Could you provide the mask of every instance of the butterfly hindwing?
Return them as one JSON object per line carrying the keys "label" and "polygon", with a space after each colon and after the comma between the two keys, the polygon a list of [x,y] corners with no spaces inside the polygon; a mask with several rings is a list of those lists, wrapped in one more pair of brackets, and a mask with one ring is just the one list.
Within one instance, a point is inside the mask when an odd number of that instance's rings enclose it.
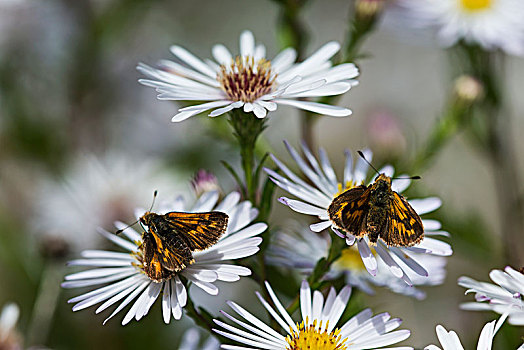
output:
{"label": "butterfly hindwing", "polygon": [[412,246],[420,242],[424,236],[424,230],[421,218],[415,211],[404,197],[392,190],[391,201],[388,215],[386,228],[380,233],[380,237],[384,240],[387,245],[392,246]]}
{"label": "butterfly hindwing", "polygon": [[148,276],[154,280],[159,281],[169,278],[173,273],[181,270],[194,261],[189,247],[181,240],[174,236],[158,235],[150,229],[143,235],[142,249],[144,257],[144,269]]}
{"label": "butterfly hindwing", "polygon": [[347,190],[335,198],[327,210],[331,220],[335,223],[334,224],[345,231],[357,236],[361,236],[365,233],[366,223],[366,218],[369,208],[369,197],[370,191],[368,186],[362,185]]}
{"label": "butterfly hindwing", "polygon": [[169,228],[184,240],[191,251],[204,250],[217,243],[221,236],[225,233],[228,222],[228,215],[222,212],[214,211],[215,212],[199,213],[171,212],[164,215],[165,219],[169,222]]}

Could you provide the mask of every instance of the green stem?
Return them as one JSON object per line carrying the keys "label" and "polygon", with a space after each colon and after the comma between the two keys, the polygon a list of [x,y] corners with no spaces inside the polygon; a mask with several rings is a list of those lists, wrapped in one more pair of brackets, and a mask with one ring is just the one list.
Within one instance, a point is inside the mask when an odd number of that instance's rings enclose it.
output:
{"label": "green stem", "polygon": [[27,333],[27,345],[34,345],[45,344],[47,340],[49,332],[53,324],[53,320],[60,292],[60,283],[63,277],[63,262],[57,262],[52,260],[47,262],[41,277],[41,284],[34,304],[31,318]]}
{"label": "green stem", "polygon": [[253,205],[258,206],[257,196],[258,180],[255,176],[255,147],[257,139],[265,128],[265,119],[259,119],[252,113],[246,113],[241,109],[235,109],[229,112],[230,118],[230,123],[235,131],[235,135],[239,143],[242,168],[243,169],[245,182],[244,187],[244,196],[253,203]]}

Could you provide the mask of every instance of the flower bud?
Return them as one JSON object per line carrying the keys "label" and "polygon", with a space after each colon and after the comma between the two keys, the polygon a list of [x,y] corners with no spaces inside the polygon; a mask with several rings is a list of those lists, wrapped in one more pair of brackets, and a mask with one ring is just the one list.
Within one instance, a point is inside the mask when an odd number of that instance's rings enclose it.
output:
{"label": "flower bud", "polygon": [[384,6],[384,0],[357,0],[355,6],[356,15],[358,19],[363,20],[368,20],[372,19],[381,11]]}
{"label": "flower bud", "polygon": [[198,198],[202,194],[209,191],[220,191],[220,188],[218,184],[218,180],[214,174],[203,169],[200,169],[194,176],[192,180],[191,179],[191,184],[196,195]]}
{"label": "flower bud", "polygon": [[481,82],[477,79],[471,76],[467,75],[462,75],[455,80],[454,87],[454,93],[457,98],[460,102],[472,103],[482,98],[484,94],[484,88]]}

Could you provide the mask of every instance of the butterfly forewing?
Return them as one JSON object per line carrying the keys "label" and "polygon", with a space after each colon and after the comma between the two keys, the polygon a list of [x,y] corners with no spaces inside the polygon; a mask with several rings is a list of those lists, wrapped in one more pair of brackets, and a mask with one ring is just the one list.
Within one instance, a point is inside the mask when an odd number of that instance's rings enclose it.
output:
{"label": "butterfly forewing", "polygon": [[332,221],[341,229],[354,235],[359,236],[365,234],[366,218],[369,208],[369,196],[370,192],[367,186],[361,185],[347,190],[335,198],[328,209],[328,213]]}
{"label": "butterfly forewing", "polygon": [[194,262],[192,252],[205,249],[217,243],[221,236],[227,231],[228,215],[221,212],[196,213],[172,212],[163,215],[147,212],[139,221],[148,226],[148,230],[143,233],[142,249],[144,270],[149,277],[156,281],[161,281],[169,278],[176,272],[180,271]]}
{"label": "butterfly forewing", "polygon": [[412,246],[420,242],[424,236],[424,230],[421,218],[415,211],[404,197],[393,191],[392,190],[391,201],[389,211],[387,228],[380,234],[381,238],[390,246]]}
{"label": "butterfly forewing", "polygon": [[165,219],[169,222],[169,226],[173,232],[184,237],[187,244],[191,251],[204,250],[217,243],[220,238],[226,231],[228,220],[227,213],[216,212],[198,213],[170,212],[164,215]]}

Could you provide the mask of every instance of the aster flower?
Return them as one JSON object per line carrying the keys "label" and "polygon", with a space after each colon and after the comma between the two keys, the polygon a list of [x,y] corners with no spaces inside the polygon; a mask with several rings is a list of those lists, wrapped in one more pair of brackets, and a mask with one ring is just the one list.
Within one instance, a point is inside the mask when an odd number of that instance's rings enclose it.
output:
{"label": "aster flower", "polygon": [[522,19],[524,15],[524,3],[520,0],[397,0],[392,3],[388,21],[418,31],[426,31],[435,35],[441,44],[445,46],[450,46],[461,40],[480,45],[487,50],[501,49],[507,53],[518,55],[524,54],[524,23]]}
{"label": "aster flower", "polygon": [[[121,302],[103,324],[131,303],[132,305],[122,321],[123,326],[134,318],[138,321],[147,314],[153,304],[161,294],[163,319],[165,323],[170,323],[171,316],[177,320],[182,317],[182,309],[187,303],[187,281],[211,295],[217,295],[219,291],[215,281],[235,282],[242,276],[250,275],[251,271],[246,267],[234,265],[229,261],[254,255],[259,249],[258,245],[262,242],[262,238],[256,236],[265,231],[268,225],[261,223],[251,224],[258,212],[248,201],[240,202],[240,196],[236,191],[229,194],[217,205],[219,196],[217,192],[207,192],[201,196],[193,206],[188,208],[184,203],[183,198],[179,197],[174,201],[161,204],[157,212],[161,214],[172,211],[203,212],[214,210],[228,214],[229,218],[227,230],[216,244],[207,249],[193,253],[194,262],[167,280],[160,282],[153,281],[144,273],[142,252],[140,248],[142,236],[133,229],[120,222],[114,225],[119,229],[124,229],[121,237],[101,229],[99,233],[127,252],[92,250],[83,251],[80,259],[71,261],[68,265],[90,267],[90,269],[66,276],[62,287],[67,288],[92,287],[93,290],[73,298],[68,301],[75,304],[72,311],[78,311],[102,302],[95,312],[99,313],[118,302]],[[138,210],[137,217],[141,217],[145,210]]]}
{"label": "aster flower", "polygon": [[495,269],[491,271],[489,275],[491,279],[495,284],[484,282],[480,282],[464,276],[459,278],[458,283],[461,286],[467,288],[466,294],[474,291],[476,302],[462,303],[461,308],[467,310],[491,310],[500,314],[508,313],[509,317],[508,322],[513,325],[524,326],[524,274],[508,266],[503,271]]}
{"label": "aster flower", "polygon": [[[300,290],[300,301],[301,321],[295,322],[291,317],[275,294],[270,285],[266,281],[266,288],[276,308],[272,307],[257,291],[257,297],[272,317],[279,325],[286,334],[285,336],[270,327],[236,303],[231,301],[227,304],[247,322],[237,319],[222,310],[222,314],[238,326],[233,326],[218,320],[214,320],[217,325],[226,330],[214,329],[215,332],[225,337],[246,345],[246,347],[240,347],[229,345],[222,345],[222,349],[250,349],[295,350],[302,349],[335,350],[380,349],[386,346],[400,342],[408,338],[410,334],[409,330],[394,330],[401,325],[401,320],[396,318],[391,319],[389,314],[385,313],[373,316],[372,311],[367,309],[354,316],[344,324],[337,326],[345,309],[351,293],[351,287],[347,286],[342,289],[338,295],[332,287],[324,301],[323,293],[314,290],[313,295],[307,282],[303,281]],[[410,346],[394,349],[412,349]]]}
{"label": "aster flower", "polygon": [[90,154],[86,154],[75,157],[75,161],[67,170],[60,182],[50,178],[43,180],[34,200],[34,214],[30,223],[35,233],[47,237],[59,238],[67,243],[75,250],[80,250],[93,245],[93,241],[99,238],[95,233],[98,227],[107,227],[117,220],[128,220],[132,218],[131,214],[135,208],[143,203],[150,202],[154,191],[158,189],[160,194],[179,189],[172,184],[182,183],[182,174],[167,173],[156,161],[144,159],[131,158],[125,154],[109,153],[101,157]]}
{"label": "aster flower", "polygon": [[[274,236],[274,240],[269,248],[267,258],[268,263],[278,266],[284,266],[298,270],[306,274],[311,274],[318,260],[328,257],[329,248],[331,244],[331,238],[326,232],[316,233],[301,225],[296,224],[290,229],[278,231]],[[374,294],[373,286],[385,287],[396,293],[413,297],[420,300],[425,298],[426,292],[408,285],[393,275],[381,260],[377,260],[378,266],[376,276],[371,276],[366,270],[357,248],[353,245],[342,250],[342,254],[332,265],[325,279],[335,279],[343,275],[347,284],[358,288],[368,294]],[[446,258],[427,254],[413,253],[414,259],[429,273],[426,278],[406,269],[406,273],[414,286],[425,286],[442,284],[446,274]],[[392,258],[400,265],[401,260],[393,254]]]}
{"label": "aster flower", "polygon": [[220,344],[217,339],[211,336],[207,338],[207,340],[201,345],[199,345],[201,336],[199,331],[195,328],[190,328],[183,334],[181,342],[177,350],[219,350]]}
{"label": "aster flower", "polygon": [[[498,321],[495,320],[488,323],[482,329],[477,346],[477,350],[491,350],[493,339],[496,333],[500,328],[505,320],[506,316],[502,316]],[[436,328],[436,333],[443,350],[464,350],[464,349],[456,332],[452,331],[447,331],[443,326],[439,325]],[[439,346],[433,345],[428,345],[424,350],[440,350]]]}
{"label": "aster flower", "polygon": [[13,303],[7,303],[2,309],[0,315],[0,349],[11,350],[22,350],[22,344],[20,336],[16,330],[15,327],[19,317],[20,311],[17,305]]}
{"label": "aster flower", "polygon": [[295,63],[296,53],[292,48],[285,49],[272,60],[266,59],[265,47],[261,44],[256,45],[253,34],[249,31],[244,31],[240,37],[240,54],[234,57],[227,48],[220,44],[213,46],[212,53],[216,61],[208,60],[202,61],[180,46],[172,46],[171,51],[181,63],[165,60],[160,61],[158,70],[141,63],[136,68],[150,79],[139,79],[141,84],[155,88],[160,100],[209,101],[204,103],[181,108],[171,121],[178,122],[211,109],[209,116],[214,117],[228,112],[236,108],[242,108],[247,113],[253,112],[257,118],[264,118],[268,111],[275,111],[278,105],[287,105],[312,112],[335,116],[346,116],[351,114],[350,109],[302,100],[302,98],[327,96],[343,94],[358,83],[354,80],[358,75],[358,70],[353,64],[347,63],[333,67],[329,59],[339,51],[340,45],[335,42],[329,42],[301,63]]}
{"label": "aster flower", "polygon": [[[287,149],[301,170],[313,185],[307,183],[296,175],[285,165],[274,156],[271,156],[284,175],[281,175],[270,169],[265,169],[273,181],[280,187],[301,200],[280,197],[281,202],[297,212],[318,217],[321,221],[309,226],[313,232],[320,232],[329,227],[350,246],[357,245],[358,251],[367,270],[373,276],[377,276],[378,263],[374,253],[388,266],[389,270],[394,276],[403,280],[409,285],[414,285],[406,271],[411,270],[421,276],[426,277],[430,274],[415,258],[414,253],[441,256],[448,256],[452,254],[451,246],[431,236],[448,234],[440,230],[440,222],[433,220],[423,220],[425,231],[425,238],[415,246],[407,247],[388,247],[383,240],[379,239],[375,245],[371,245],[367,235],[359,238],[347,232],[341,232],[329,218],[328,208],[336,196],[346,190],[363,183],[366,177],[368,165],[364,160],[358,159],[354,169],[351,152],[346,151],[346,160],[343,183],[338,180],[326,154],[323,149],[319,149],[320,163],[304,144],[302,148],[307,161],[302,158],[295,149],[285,142]],[[411,205],[419,215],[434,211],[442,205],[440,199],[435,197],[421,199],[409,200]],[[410,179],[394,180],[391,189],[401,194],[410,184]],[[386,166],[380,171],[388,176],[393,176],[395,170],[390,166]],[[367,160],[371,159],[372,153],[368,150],[364,151]],[[397,263],[400,259],[401,264]]]}

